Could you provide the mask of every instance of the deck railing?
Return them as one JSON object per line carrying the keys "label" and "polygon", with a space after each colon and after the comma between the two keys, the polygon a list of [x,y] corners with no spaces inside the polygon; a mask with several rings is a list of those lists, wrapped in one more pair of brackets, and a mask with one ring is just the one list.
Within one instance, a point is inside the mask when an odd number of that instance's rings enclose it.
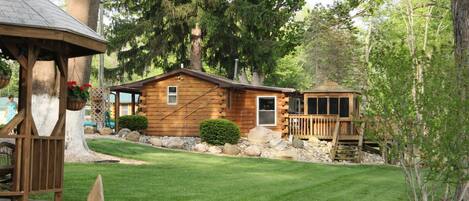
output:
{"label": "deck railing", "polygon": [[298,136],[304,138],[310,137],[312,136],[320,138],[332,138],[336,124],[339,120],[337,115],[304,115],[290,114],[288,120],[288,124],[289,134],[294,136]]}

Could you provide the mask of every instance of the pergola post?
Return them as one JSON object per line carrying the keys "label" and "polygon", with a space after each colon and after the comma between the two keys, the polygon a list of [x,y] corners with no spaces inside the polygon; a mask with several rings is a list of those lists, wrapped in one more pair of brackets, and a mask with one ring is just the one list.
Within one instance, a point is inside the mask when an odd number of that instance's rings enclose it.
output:
{"label": "pergola post", "polygon": [[[67,87],[68,71],[68,59],[65,55],[58,53],[56,59],[56,63],[60,73],[59,100],[59,118],[51,136],[55,136],[61,139],[65,139],[66,126],[65,128],[66,118],[66,112],[68,91]],[[63,189],[63,178],[64,172],[63,168],[64,158],[63,151],[59,155],[59,168],[55,170],[60,176],[56,178],[58,184],[57,188]],[[60,191],[55,193],[54,200],[57,201],[62,201],[62,191]],[[61,150],[64,150],[64,140],[62,140],[59,146]]]}
{"label": "pergola post", "polygon": [[115,118],[115,129],[117,133],[119,129],[119,124],[118,119],[120,115],[120,92],[118,91],[116,91],[115,100],[115,110],[114,114]]}
{"label": "pergola post", "polygon": [[135,104],[136,106],[135,101],[135,93],[132,93],[131,96],[131,114],[133,115],[137,114],[136,113],[135,107],[136,109]]}

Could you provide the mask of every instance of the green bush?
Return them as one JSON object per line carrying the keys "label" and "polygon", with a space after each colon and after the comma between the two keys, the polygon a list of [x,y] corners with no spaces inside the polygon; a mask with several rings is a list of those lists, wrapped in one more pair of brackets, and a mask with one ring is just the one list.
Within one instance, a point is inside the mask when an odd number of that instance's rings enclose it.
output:
{"label": "green bush", "polygon": [[202,140],[210,144],[217,145],[223,145],[226,143],[237,144],[240,138],[240,129],[236,124],[231,121],[224,119],[211,119],[203,121],[200,125],[200,136]]}
{"label": "green bush", "polygon": [[146,117],[145,116],[135,115],[126,115],[118,118],[119,126],[119,127],[123,128],[127,128],[133,131],[141,131],[147,128],[148,126],[148,121]]}

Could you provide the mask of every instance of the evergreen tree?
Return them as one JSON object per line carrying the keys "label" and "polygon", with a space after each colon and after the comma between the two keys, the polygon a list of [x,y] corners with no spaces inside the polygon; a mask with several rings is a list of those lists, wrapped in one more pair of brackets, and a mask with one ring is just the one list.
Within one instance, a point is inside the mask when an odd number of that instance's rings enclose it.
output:
{"label": "evergreen tree", "polygon": [[286,0],[265,1],[243,0],[224,1],[220,0],[203,1],[199,0],[178,0],[174,1],[160,0],[120,0],[107,2],[107,7],[113,10],[116,14],[112,17],[113,21],[109,37],[110,45],[110,51],[117,51],[121,70],[120,75],[142,74],[151,67],[162,68],[166,71],[180,67],[181,63],[189,65],[189,61],[191,38],[191,30],[199,22],[202,34],[202,49],[203,61],[211,67],[215,67],[229,77],[233,76],[234,59],[238,58],[242,68],[258,81],[262,82],[265,74],[271,72],[276,65],[276,60],[291,52],[300,41],[299,39],[301,27],[293,21],[294,14],[305,4],[303,0],[292,1]]}

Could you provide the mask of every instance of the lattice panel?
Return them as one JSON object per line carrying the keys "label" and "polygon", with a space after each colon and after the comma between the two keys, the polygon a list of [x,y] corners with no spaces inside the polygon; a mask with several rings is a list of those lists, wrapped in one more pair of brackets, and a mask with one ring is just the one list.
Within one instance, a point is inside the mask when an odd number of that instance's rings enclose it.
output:
{"label": "lattice panel", "polygon": [[110,92],[109,88],[91,88],[90,92],[91,108],[91,116],[93,121],[97,123],[100,122],[105,122],[105,117],[106,119],[105,113],[108,109],[110,103],[108,102],[109,98]]}

